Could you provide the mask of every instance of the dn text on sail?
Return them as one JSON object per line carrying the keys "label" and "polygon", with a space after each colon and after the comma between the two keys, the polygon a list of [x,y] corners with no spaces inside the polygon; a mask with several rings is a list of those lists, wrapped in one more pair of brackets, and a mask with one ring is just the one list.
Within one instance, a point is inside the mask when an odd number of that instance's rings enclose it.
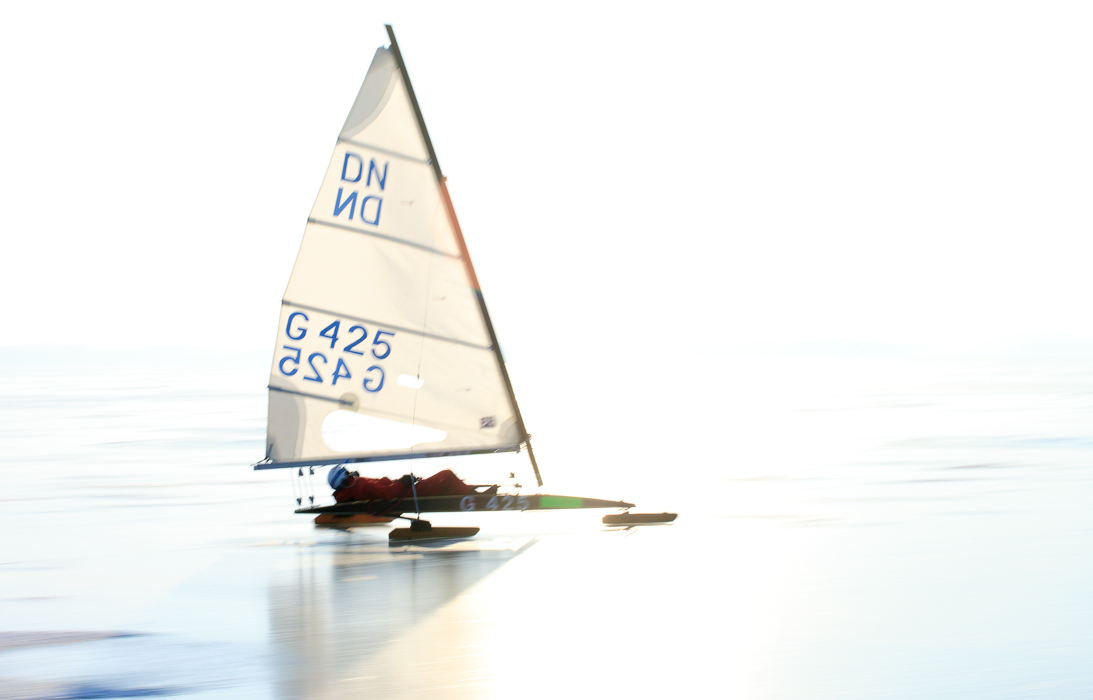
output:
{"label": "dn text on sail", "polygon": [[[369,158],[367,164],[359,154],[346,151],[341,171],[341,182],[354,183],[357,188],[350,189],[344,186],[339,186],[332,215],[336,218],[346,214],[349,221],[356,216],[364,223],[374,226],[379,226],[383,200],[381,194],[369,193],[374,181],[378,192],[383,192],[386,185],[388,162],[383,162],[382,174],[374,158]],[[362,180],[364,191],[358,189]]]}

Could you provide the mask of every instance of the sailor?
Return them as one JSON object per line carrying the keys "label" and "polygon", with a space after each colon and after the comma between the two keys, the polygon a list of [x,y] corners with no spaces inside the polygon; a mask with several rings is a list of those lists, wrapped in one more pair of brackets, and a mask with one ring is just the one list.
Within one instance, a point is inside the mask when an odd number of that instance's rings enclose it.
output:
{"label": "sailor", "polygon": [[413,498],[415,491],[418,497],[453,495],[463,496],[475,492],[475,487],[465,483],[449,470],[443,470],[429,477],[422,479],[408,474],[396,480],[383,477],[377,479],[362,477],[356,472],[346,470],[344,466],[338,465],[330,470],[327,476],[328,483],[333,490],[335,501],[339,503],[350,501],[381,499],[386,500],[397,500],[403,498]]}

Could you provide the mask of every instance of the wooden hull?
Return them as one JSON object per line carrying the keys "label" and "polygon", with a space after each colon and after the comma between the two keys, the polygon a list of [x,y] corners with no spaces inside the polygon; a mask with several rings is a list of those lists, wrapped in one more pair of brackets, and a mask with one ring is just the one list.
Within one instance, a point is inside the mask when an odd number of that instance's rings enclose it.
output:
{"label": "wooden hull", "polygon": [[612,514],[606,515],[602,518],[602,523],[610,525],[625,525],[666,523],[674,521],[678,515],[674,513],[631,513]]}
{"label": "wooden hull", "polygon": [[409,541],[435,539],[446,539],[472,537],[480,531],[478,527],[432,527],[427,530],[414,530],[410,528],[399,528],[391,530],[389,534],[389,541],[393,543]]}
{"label": "wooden hull", "polygon": [[418,498],[416,502],[412,497],[395,500],[379,500],[357,501],[331,505],[297,509],[295,513],[312,514],[363,514],[385,517],[396,517],[405,513],[476,512],[604,508],[631,508],[634,504],[618,501],[542,494],[523,495],[472,494],[464,496],[438,496]]}
{"label": "wooden hull", "polygon": [[394,520],[390,517],[378,516],[365,513],[321,513],[315,519],[315,525],[319,526],[339,528],[387,524]]}

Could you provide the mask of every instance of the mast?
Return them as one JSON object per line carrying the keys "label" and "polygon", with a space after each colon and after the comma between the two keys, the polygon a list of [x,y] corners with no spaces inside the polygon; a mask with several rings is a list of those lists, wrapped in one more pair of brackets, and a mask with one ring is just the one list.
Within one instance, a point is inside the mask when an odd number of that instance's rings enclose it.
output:
{"label": "mast", "polygon": [[525,444],[538,486],[542,486],[543,482],[537,464],[529,435],[523,420],[490,316],[462,234],[446,184],[446,178],[442,172],[417,99],[414,91],[392,27],[385,25],[391,43],[390,48],[405,82],[412,106],[429,155],[431,165],[438,182],[453,228],[465,269],[472,284],[478,307],[487,329],[494,354],[510,400],[512,404],[522,440]]}

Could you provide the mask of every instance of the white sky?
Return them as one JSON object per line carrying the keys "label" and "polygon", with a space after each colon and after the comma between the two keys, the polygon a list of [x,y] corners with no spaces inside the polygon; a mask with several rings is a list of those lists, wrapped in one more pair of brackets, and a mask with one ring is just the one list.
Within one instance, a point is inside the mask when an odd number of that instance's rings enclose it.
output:
{"label": "white sky", "polygon": [[252,352],[272,348],[283,290],[334,143],[387,22],[394,24],[506,353],[562,363],[594,348],[629,352],[660,364],[694,347],[717,348],[730,343],[838,338],[946,346],[1048,335],[1093,338],[1086,307],[1093,295],[1087,242],[1093,223],[1093,41],[1093,11],[1087,3],[937,2],[811,2],[563,4],[412,3],[57,3],[6,3],[0,11],[0,199],[3,215],[0,346],[45,343],[114,347],[201,346]]}

